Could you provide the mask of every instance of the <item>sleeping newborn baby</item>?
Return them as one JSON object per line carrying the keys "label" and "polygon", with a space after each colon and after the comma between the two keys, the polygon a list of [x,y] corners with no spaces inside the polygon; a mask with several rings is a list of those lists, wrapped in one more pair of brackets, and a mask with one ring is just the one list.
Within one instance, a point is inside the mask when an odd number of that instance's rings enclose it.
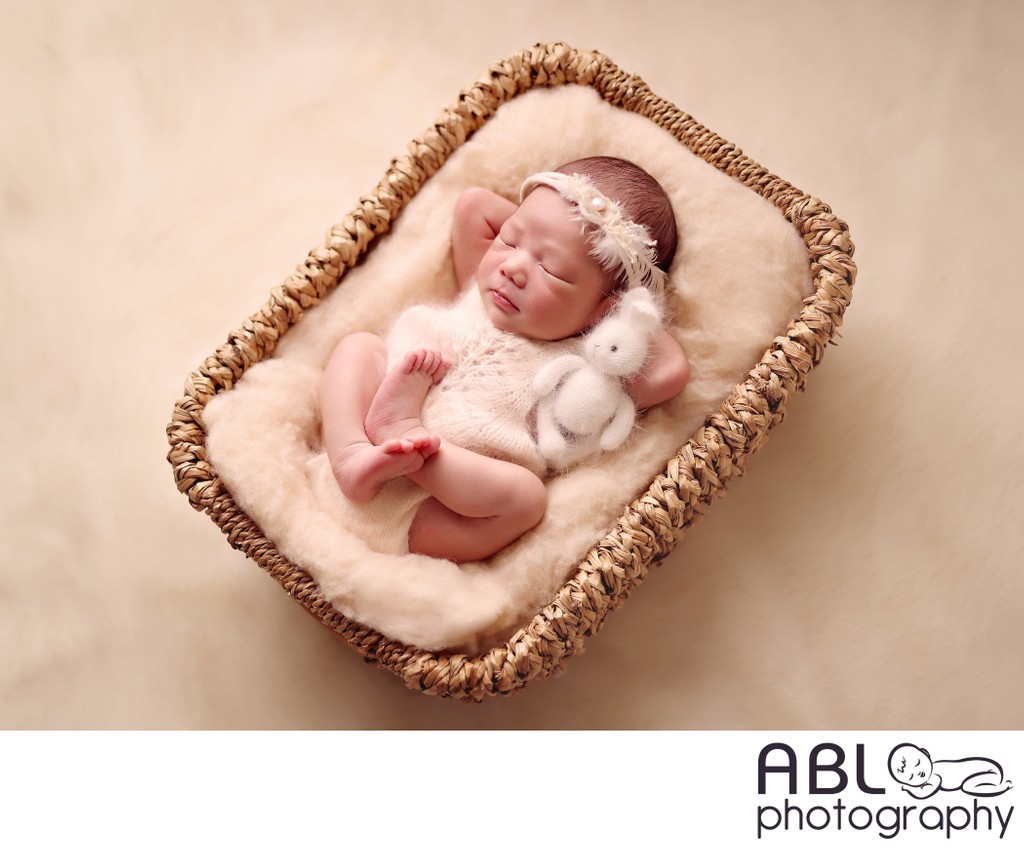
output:
{"label": "sleeping newborn baby", "polygon": [[[457,203],[451,245],[461,297],[451,308],[416,306],[400,315],[387,339],[365,332],[343,337],[330,357],[318,390],[323,442],[336,481],[353,504],[368,504],[390,483],[404,480],[404,507],[388,514],[398,518],[408,551],[461,562],[486,559],[534,527],[545,514],[547,495],[528,421],[535,399],[531,391],[534,377],[553,356],[563,356],[616,305],[624,292],[643,286],[659,297],[676,247],[675,223],[670,201],[659,183],[635,164],[611,157],[590,157],[526,179],[518,205],[481,187],[465,191]],[[650,336],[644,365],[623,383],[637,409],[667,401],[682,391],[690,377],[686,356],[673,336],[660,325]]]}

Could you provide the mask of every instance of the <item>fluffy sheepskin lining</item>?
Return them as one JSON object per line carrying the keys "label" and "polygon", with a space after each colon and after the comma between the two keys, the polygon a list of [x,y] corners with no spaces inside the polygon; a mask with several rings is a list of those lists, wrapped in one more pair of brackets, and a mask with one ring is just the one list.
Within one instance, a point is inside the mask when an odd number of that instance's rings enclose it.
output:
{"label": "fluffy sheepskin lining", "polygon": [[[399,641],[426,649],[454,648],[477,651],[503,641],[548,602],[589,549],[608,532],[620,514],[750,370],[812,292],[808,258],[802,239],[771,204],[687,151],[665,131],[640,116],[609,106],[590,88],[567,86],[523,94],[506,105],[443,165],[405,209],[391,232],[321,305],[309,311],[281,341],[272,358],[249,369],[236,387],[211,400],[204,413],[211,461],[235,499],[285,557],[311,575],[338,611]],[[384,332],[400,310],[415,303],[448,301],[457,294],[449,246],[453,207],[463,189],[479,184],[514,199],[527,175],[598,153],[635,160],[662,183],[674,203],[681,243],[669,278],[674,330],[689,358],[693,377],[682,396],[647,413],[622,448],[549,481],[549,509],[540,526],[485,563],[462,565],[418,555],[383,555],[370,549],[357,528],[345,523],[345,505],[318,441],[317,386],[334,344],[345,334],[358,330]]]}

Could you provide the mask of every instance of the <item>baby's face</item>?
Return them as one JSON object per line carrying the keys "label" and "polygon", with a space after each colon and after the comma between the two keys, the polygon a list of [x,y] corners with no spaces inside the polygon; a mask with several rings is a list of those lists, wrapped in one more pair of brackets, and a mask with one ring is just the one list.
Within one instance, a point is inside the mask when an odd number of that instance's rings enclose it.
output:
{"label": "baby's face", "polygon": [[890,770],[893,776],[901,783],[916,787],[924,784],[931,775],[933,767],[931,760],[927,753],[913,745],[906,744],[894,750],[890,756]]}
{"label": "baby's face", "polygon": [[541,187],[533,191],[505,222],[480,263],[476,277],[484,307],[495,326],[537,340],[563,339],[585,330],[606,312],[609,304],[604,273],[592,256],[574,208],[551,188]]}

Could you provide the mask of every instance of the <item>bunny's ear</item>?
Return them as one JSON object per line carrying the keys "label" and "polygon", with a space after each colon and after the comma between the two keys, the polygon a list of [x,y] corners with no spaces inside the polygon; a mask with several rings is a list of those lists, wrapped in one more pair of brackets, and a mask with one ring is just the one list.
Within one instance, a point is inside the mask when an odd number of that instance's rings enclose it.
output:
{"label": "bunny's ear", "polygon": [[620,300],[623,309],[631,308],[635,305],[652,302],[652,297],[650,292],[646,287],[639,286],[628,289],[622,296]]}
{"label": "bunny's ear", "polygon": [[648,289],[639,286],[631,289],[623,295],[620,304],[621,315],[647,329],[652,329],[661,324],[661,317],[653,297]]}

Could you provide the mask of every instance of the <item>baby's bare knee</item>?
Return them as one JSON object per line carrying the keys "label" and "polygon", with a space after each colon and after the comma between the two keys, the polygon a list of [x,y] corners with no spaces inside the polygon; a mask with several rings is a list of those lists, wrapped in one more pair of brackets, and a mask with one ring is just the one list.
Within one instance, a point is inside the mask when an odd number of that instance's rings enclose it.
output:
{"label": "baby's bare knee", "polygon": [[532,528],[541,521],[546,511],[548,499],[547,490],[543,482],[537,477],[526,469],[521,469],[522,473],[514,483],[514,496],[512,500],[512,509],[525,527]]}
{"label": "baby's bare knee", "polygon": [[334,354],[348,358],[361,355],[386,356],[386,347],[383,339],[376,334],[365,331],[357,331],[343,337],[336,346]]}

